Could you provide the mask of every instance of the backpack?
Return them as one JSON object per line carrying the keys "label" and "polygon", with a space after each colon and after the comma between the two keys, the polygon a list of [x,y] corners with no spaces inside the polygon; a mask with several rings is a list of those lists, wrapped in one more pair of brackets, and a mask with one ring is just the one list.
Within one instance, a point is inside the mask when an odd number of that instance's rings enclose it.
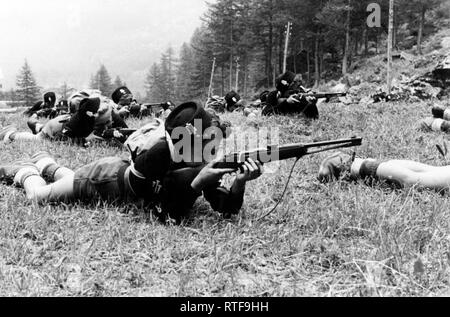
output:
{"label": "backpack", "polygon": [[155,145],[161,142],[169,142],[169,146],[171,149],[173,147],[172,143],[168,141],[171,139],[167,135],[164,122],[159,119],[154,119],[153,121],[140,128],[135,132],[129,136],[127,140],[124,144],[131,154],[131,158],[134,163],[136,157],[145,152],[152,149]]}

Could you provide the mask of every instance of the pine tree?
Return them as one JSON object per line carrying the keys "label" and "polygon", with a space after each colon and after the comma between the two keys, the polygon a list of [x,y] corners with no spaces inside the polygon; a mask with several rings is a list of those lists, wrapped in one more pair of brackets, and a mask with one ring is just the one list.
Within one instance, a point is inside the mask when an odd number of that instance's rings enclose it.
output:
{"label": "pine tree", "polygon": [[120,77],[118,76],[117,75],[114,81],[114,87],[115,89],[120,87],[125,86]]}
{"label": "pine tree", "polygon": [[18,97],[17,91],[13,89],[9,89],[11,90],[8,93],[8,99],[13,102],[17,102],[19,98]]}
{"label": "pine tree", "polygon": [[161,71],[159,65],[155,62],[151,67],[146,77],[145,83],[146,93],[146,100],[149,102],[155,102],[155,100],[163,100],[163,92],[164,88],[163,84],[161,80]]}
{"label": "pine tree", "polygon": [[[380,26],[370,28],[367,24],[369,0],[217,0],[208,4],[208,10],[202,18],[204,24],[196,30],[189,44],[190,52],[184,46],[180,53],[180,61],[176,84],[177,97],[205,99],[210,81],[212,60],[216,58],[216,68],[213,79],[213,94],[223,94],[236,85],[236,61],[239,57],[240,71],[238,86],[242,96],[266,87],[270,89],[273,85],[275,77],[282,71],[286,22],[293,22],[291,43],[288,51],[287,70],[306,75],[306,85],[319,84],[322,79],[336,79],[346,73],[351,72],[356,57],[363,53],[369,55],[371,43],[376,49],[376,53],[385,53],[378,49],[384,47],[383,43],[388,32],[389,0],[380,0],[376,2],[380,7]],[[427,31],[442,24],[449,15],[449,6],[441,5],[444,0],[395,0],[396,8],[392,41],[394,46],[403,49],[410,49],[417,43],[419,53]]]}
{"label": "pine tree", "polygon": [[61,96],[64,100],[67,100],[71,94],[75,92],[76,90],[77,89],[68,86],[67,82],[64,82],[60,88],[59,87],[59,92]]}
{"label": "pine tree", "polygon": [[102,64],[96,74],[96,75],[91,76],[90,84],[90,88],[99,90],[102,94],[106,96],[110,96],[112,94],[113,90],[113,86],[110,75],[109,74],[105,66]]}
{"label": "pine tree", "polygon": [[[210,33],[206,27],[200,27],[195,31],[191,41],[191,46],[193,54],[193,59],[190,83],[191,89],[191,100],[200,100],[205,101],[207,97],[211,74],[211,67],[213,59],[216,55],[211,44],[213,40],[211,32]],[[222,75],[221,77],[222,91],[223,93],[224,81],[224,69],[222,65]]]}
{"label": "pine tree", "polygon": [[184,43],[181,48],[180,52],[179,63],[176,79],[175,86],[175,99],[177,103],[181,103],[190,100],[193,96],[192,80],[193,64],[193,55],[192,48],[186,43]]}
{"label": "pine tree", "polygon": [[160,79],[159,77],[160,83],[157,84],[161,87],[162,100],[173,100],[175,97],[175,92],[176,72],[174,51],[172,47],[169,47],[166,51],[161,57],[160,70]]}
{"label": "pine tree", "polygon": [[33,73],[26,59],[25,62],[18,76],[17,77],[16,84],[18,88],[17,91],[17,97],[20,101],[24,103],[25,106],[29,107],[33,105],[39,98],[40,93],[40,89],[37,84],[33,74]]}

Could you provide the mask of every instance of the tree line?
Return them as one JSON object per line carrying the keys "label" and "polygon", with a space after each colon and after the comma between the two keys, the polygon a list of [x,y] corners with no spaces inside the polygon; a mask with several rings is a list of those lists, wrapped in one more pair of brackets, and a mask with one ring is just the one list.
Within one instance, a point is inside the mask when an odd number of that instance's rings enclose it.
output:
{"label": "tree line", "polygon": [[[5,100],[20,104],[29,107],[42,98],[42,88],[38,85],[33,72],[27,60],[24,63],[17,76],[16,81],[16,89],[11,89],[8,91],[4,92],[0,90],[0,100]],[[102,63],[96,73],[92,75],[90,79],[89,88],[99,90],[104,96],[111,96],[114,90],[119,87],[128,85],[118,75],[113,82],[106,67]],[[77,91],[77,89],[70,87],[65,81],[61,86],[57,88],[55,92],[61,96],[61,98],[67,100],[71,94]]]}
{"label": "tree line", "polygon": [[[160,99],[166,96],[180,100],[198,99],[205,100],[209,92],[213,63],[215,66],[212,81],[212,94],[223,95],[237,88],[241,95],[250,96],[261,90],[273,87],[275,79],[283,70],[285,53],[287,61],[287,69],[296,73],[301,73],[306,85],[317,86],[324,80],[335,79],[345,75],[350,71],[355,60],[360,57],[384,53],[388,28],[389,0],[218,0],[208,5],[208,9],[202,18],[202,26],[195,31],[189,43],[184,43],[180,49],[178,59],[173,58],[173,50],[169,49],[163,56],[160,63],[152,66],[147,77],[147,99]],[[395,0],[393,47],[399,50],[416,47],[416,54],[422,54],[423,37],[434,32],[442,19],[450,17],[449,0]],[[292,23],[287,53],[285,52],[286,30],[288,22]],[[372,13],[379,18],[379,25],[374,26],[367,23]],[[372,7],[379,8],[379,12],[368,10]]]}
{"label": "tree line", "polygon": [[[228,91],[237,89],[240,94],[247,97],[274,86],[275,77],[282,73],[286,54],[286,66],[288,70],[302,74],[306,86],[318,86],[322,81],[339,78],[351,71],[355,61],[359,58],[384,52],[388,30],[388,20],[389,0],[219,0],[208,4],[208,9],[201,18],[203,24],[196,29],[191,39],[180,47],[177,55],[171,46],[163,53],[159,61],[149,67],[145,80],[145,96],[142,101],[156,102],[169,100],[177,103],[189,100],[205,101],[209,93],[224,96]],[[439,22],[450,16],[450,0],[395,0],[393,47],[399,50],[414,48],[417,54],[422,54],[422,44],[425,36],[431,34],[439,27]],[[91,76],[90,87],[96,89],[109,96],[116,87],[126,84],[118,76],[113,82],[105,66],[101,65],[97,73]],[[26,62],[17,81],[18,90],[14,92],[20,100],[28,99],[36,93],[34,79],[26,76],[29,67]],[[290,45],[285,51],[286,29],[288,22],[293,23],[288,36]],[[379,24],[367,24],[371,14],[376,21],[378,13]],[[368,10],[377,6],[380,12]]]}

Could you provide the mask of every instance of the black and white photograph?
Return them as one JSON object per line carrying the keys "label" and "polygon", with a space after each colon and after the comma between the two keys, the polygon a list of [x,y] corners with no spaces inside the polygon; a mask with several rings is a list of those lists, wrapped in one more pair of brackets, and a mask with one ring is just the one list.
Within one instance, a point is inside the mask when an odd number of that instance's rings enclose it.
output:
{"label": "black and white photograph", "polygon": [[205,315],[240,313],[276,313],[304,298],[450,297],[450,0],[37,0],[0,0],[0,297],[57,298],[129,298],[164,299],[152,307],[164,306],[168,313],[198,313]]}

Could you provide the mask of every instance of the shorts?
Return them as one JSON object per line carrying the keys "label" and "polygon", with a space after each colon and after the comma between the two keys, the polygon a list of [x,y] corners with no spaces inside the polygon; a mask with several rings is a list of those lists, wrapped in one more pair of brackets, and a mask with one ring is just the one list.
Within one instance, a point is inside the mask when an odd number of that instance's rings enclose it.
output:
{"label": "shorts", "polygon": [[124,175],[126,170],[130,165],[128,161],[113,157],[108,157],[84,166],[76,171],[74,177],[74,199],[82,201],[89,201],[93,199],[99,199],[110,202],[114,202],[124,200],[128,195],[124,185]]}

